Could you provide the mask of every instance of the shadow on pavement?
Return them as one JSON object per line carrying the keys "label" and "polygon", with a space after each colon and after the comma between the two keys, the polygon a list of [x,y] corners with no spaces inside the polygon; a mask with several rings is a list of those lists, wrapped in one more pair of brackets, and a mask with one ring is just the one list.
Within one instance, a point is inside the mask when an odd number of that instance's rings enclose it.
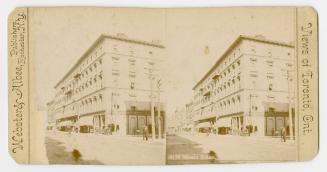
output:
{"label": "shadow on pavement", "polygon": [[[103,164],[99,161],[95,160],[83,160],[83,156],[81,153],[80,158],[76,159],[73,154],[73,152],[69,152],[65,151],[65,147],[61,145],[63,143],[56,140],[48,138],[45,139],[45,140],[47,156],[48,158],[49,164],[71,164],[90,165],[99,165]],[[75,152],[74,152],[75,155],[77,153]]]}

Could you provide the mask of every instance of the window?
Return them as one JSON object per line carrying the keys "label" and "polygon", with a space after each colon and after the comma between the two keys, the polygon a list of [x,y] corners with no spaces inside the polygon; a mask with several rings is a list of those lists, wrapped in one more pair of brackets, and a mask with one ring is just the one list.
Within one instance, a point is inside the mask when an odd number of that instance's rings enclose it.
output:
{"label": "window", "polygon": [[267,78],[270,79],[274,79],[274,74],[270,72],[267,73]]}
{"label": "window", "polygon": [[271,67],[273,67],[273,61],[266,61],[268,66]]}
{"label": "window", "polygon": [[132,81],[130,87],[133,91],[135,83],[133,82]]}
{"label": "window", "polygon": [[128,59],[130,65],[133,66],[135,65],[135,59]]}
{"label": "window", "polygon": [[275,108],[269,107],[268,111],[270,112],[274,112],[275,110]]}
{"label": "window", "polygon": [[257,58],[251,57],[250,60],[251,63],[254,64],[255,64],[256,61],[257,63]]}
{"label": "window", "polygon": [[284,64],[288,67],[292,67],[292,64],[290,63],[286,63]]}
{"label": "window", "polygon": [[257,77],[258,76],[257,73],[250,73],[250,76],[253,77]]}
{"label": "window", "polygon": [[252,53],[256,53],[255,47],[253,46],[251,46],[251,51]]}
{"label": "window", "polygon": [[120,75],[120,71],[117,69],[113,69],[112,71],[112,75],[115,76],[119,76]]}
{"label": "window", "polygon": [[273,87],[273,84],[269,84],[268,90],[271,91],[272,91]]}

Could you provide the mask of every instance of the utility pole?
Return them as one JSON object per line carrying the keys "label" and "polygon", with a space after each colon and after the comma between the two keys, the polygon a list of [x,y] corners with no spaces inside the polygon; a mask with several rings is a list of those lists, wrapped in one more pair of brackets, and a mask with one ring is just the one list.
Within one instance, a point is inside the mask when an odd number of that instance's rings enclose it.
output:
{"label": "utility pole", "polygon": [[250,102],[249,109],[249,119],[248,123],[251,123],[249,124],[247,125],[252,125],[252,118],[251,120],[252,116],[251,118],[252,114],[252,94],[250,94],[249,97],[249,104]]}
{"label": "utility pole", "polygon": [[151,111],[151,122],[152,126],[151,124],[152,139],[154,140],[156,138],[155,125],[154,107],[153,94],[153,81],[155,77],[154,78],[153,71],[154,70],[153,67],[154,63],[149,62],[150,68],[146,68],[144,69],[148,69],[149,74],[148,72],[150,83],[150,95]]}
{"label": "utility pole", "polygon": [[154,109],[153,94],[153,82],[154,78],[152,74],[152,70],[148,70],[150,71],[150,86],[151,86],[150,90],[150,94],[151,108],[151,120],[152,126],[151,124],[152,128],[151,130],[152,132],[152,139],[154,140],[156,136],[155,128],[155,124]]}
{"label": "utility pole", "polygon": [[289,82],[292,82],[292,77],[291,77],[289,72],[291,71],[287,70],[287,77],[288,87],[288,91],[289,97],[288,95],[289,107],[289,128],[290,136],[290,140],[294,140],[293,127],[293,117],[292,108],[291,104],[292,106],[291,87],[291,83]]}
{"label": "utility pole", "polygon": [[291,74],[289,73],[293,71],[288,69],[287,69],[283,69],[281,70],[286,72],[286,76],[288,88],[288,102],[289,106],[288,110],[289,116],[289,128],[290,136],[290,140],[294,140],[295,138],[294,139],[293,126],[293,120],[292,105],[291,107],[292,103],[292,93],[291,88],[292,90],[291,86],[292,80],[293,80]]}
{"label": "utility pole", "polygon": [[160,78],[157,83],[158,91],[158,106],[157,104],[158,108],[158,121],[157,119],[158,123],[158,138],[160,139],[162,138],[161,125],[161,116],[160,101],[160,91],[161,83],[162,85]]}
{"label": "utility pole", "polygon": [[[252,120],[253,116],[252,111],[253,106],[252,102],[252,98],[256,98],[257,96],[258,95],[250,94],[249,97],[250,108],[249,109],[249,121],[248,121],[250,126],[251,124],[253,128],[253,118]],[[256,111],[256,107],[255,105],[255,109]]]}

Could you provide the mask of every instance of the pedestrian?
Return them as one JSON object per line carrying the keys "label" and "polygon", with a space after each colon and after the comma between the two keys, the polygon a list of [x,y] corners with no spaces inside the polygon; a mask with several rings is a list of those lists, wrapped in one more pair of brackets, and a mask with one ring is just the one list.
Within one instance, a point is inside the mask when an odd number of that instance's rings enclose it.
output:
{"label": "pedestrian", "polygon": [[112,135],[112,128],[110,123],[108,126],[109,135]]}
{"label": "pedestrian", "polygon": [[120,130],[118,123],[116,126],[116,131],[118,134],[119,128]]}
{"label": "pedestrian", "polygon": [[148,139],[148,135],[149,133],[147,125],[145,125],[143,129],[143,141],[145,138],[146,142]]}
{"label": "pedestrian", "polygon": [[285,127],[282,127],[281,130],[281,140],[282,142],[286,142],[286,131]]}

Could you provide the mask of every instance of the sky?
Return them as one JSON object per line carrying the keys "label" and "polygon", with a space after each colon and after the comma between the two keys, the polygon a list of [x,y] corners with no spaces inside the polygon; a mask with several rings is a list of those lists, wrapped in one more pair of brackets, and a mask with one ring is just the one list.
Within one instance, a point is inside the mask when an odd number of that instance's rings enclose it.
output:
{"label": "sky", "polygon": [[214,64],[233,41],[240,35],[262,35],[271,40],[286,42],[292,42],[294,38],[294,11],[289,8],[273,8],[210,8],[196,9],[192,8],[186,9],[126,9],[84,8],[83,10],[75,8],[63,8],[39,9],[31,12],[32,23],[30,28],[32,51],[36,66],[34,66],[36,81],[37,98],[41,109],[45,108],[45,103],[53,98],[54,91],[53,87],[95,40],[102,33],[114,35],[122,32],[130,38],[148,41],[159,39],[166,48],[165,74],[167,79],[165,84],[166,90],[166,100],[169,100],[167,112],[172,111],[178,107],[182,107],[191,100],[193,95],[192,88]]}

